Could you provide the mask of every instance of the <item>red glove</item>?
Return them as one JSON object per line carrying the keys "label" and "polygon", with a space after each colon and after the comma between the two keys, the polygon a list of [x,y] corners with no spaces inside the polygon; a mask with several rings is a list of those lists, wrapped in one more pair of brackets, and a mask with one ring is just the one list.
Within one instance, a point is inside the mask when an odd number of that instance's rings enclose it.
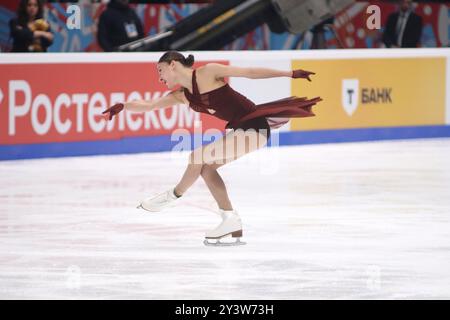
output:
{"label": "red glove", "polygon": [[121,112],[124,108],[124,104],[122,103],[116,103],[116,104],[102,112],[102,114],[109,113],[109,120],[111,120],[114,115],[116,115]]}
{"label": "red glove", "polygon": [[315,73],[313,72],[303,70],[299,69],[292,71],[292,78],[304,78],[308,80],[309,81],[311,81],[312,80],[308,77],[311,75],[315,75]]}

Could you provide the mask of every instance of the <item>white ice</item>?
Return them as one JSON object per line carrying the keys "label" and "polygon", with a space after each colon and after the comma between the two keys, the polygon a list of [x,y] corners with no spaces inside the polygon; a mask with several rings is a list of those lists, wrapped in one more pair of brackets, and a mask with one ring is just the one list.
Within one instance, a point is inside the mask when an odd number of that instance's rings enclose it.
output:
{"label": "white ice", "polygon": [[175,186],[187,163],[187,153],[155,153],[10,161],[0,162],[0,299],[323,299],[450,299],[450,138],[311,145],[261,149],[219,169],[227,185],[231,200],[243,219],[245,246],[212,248],[203,246],[204,232],[220,223],[215,211],[217,206],[201,178],[183,197],[180,205],[160,213],[150,213],[135,208],[141,199]]}

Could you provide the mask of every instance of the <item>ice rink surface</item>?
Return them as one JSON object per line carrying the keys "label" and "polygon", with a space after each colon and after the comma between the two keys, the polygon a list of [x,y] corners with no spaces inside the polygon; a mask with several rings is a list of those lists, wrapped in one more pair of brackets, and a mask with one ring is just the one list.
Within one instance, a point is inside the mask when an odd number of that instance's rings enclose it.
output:
{"label": "ice rink surface", "polygon": [[150,213],[135,208],[141,199],[173,187],[181,176],[187,163],[187,153],[155,153],[10,161],[0,162],[0,299],[332,299],[450,299],[450,138],[292,146],[259,150],[219,169],[234,205],[242,217],[246,246],[216,248],[203,246],[204,232],[220,223],[219,216],[214,213],[217,207],[202,178],[183,196],[179,206],[158,213]]}

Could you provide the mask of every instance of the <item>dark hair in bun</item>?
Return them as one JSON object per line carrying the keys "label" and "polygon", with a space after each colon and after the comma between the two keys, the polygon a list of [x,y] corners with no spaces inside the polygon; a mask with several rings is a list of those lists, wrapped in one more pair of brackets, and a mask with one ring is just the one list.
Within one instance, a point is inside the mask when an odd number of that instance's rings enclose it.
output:
{"label": "dark hair in bun", "polygon": [[182,54],[177,51],[168,51],[162,55],[158,62],[159,63],[160,63],[164,62],[169,63],[172,61],[179,61],[183,66],[187,67],[191,67],[194,63],[194,56],[190,53],[186,59],[183,54]]}
{"label": "dark hair in bun", "polygon": [[185,65],[189,67],[191,67],[194,63],[194,56],[191,54],[189,54],[187,58],[185,60]]}

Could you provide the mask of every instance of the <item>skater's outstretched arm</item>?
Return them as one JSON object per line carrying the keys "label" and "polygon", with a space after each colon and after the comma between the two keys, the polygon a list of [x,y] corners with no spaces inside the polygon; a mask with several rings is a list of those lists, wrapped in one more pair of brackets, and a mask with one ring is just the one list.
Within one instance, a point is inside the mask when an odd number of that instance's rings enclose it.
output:
{"label": "skater's outstretched arm", "polygon": [[272,69],[268,68],[250,67],[239,67],[231,66],[215,63],[208,63],[205,67],[208,71],[212,73],[217,79],[225,77],[243,77],[253,79],[258,79],[278,77],[304,78],[310,81],[312,80],[308,77],[316,73],[312,72],[299,69],[292,71],[288,71]]}
{"label": "skater's outstretched arm", "polygon": [[113,116],[125,109],[126,110],[136,112],[144,112],[167,107],[177,104],[185,103],[188,104],[186,99],[182,90],[173,91],[167,95],[153,100],[148,101],[144,100],[135,100],[128,102],[122,103],[118,103],[109,108],[101,113],[106,114],[109,116],[109,120],[111,120]]}
{"label": "skater's outstretched arm", "polygon": [[124,108],[127,110],[137,112],[143,112],[169,107],[175,105],[175,104],[188,103],[184,96],[183,90],[177,90],[173,91],[167,95],[159,98],[148,101],[144,100],[135,100],[128,102],[124,103]]}

